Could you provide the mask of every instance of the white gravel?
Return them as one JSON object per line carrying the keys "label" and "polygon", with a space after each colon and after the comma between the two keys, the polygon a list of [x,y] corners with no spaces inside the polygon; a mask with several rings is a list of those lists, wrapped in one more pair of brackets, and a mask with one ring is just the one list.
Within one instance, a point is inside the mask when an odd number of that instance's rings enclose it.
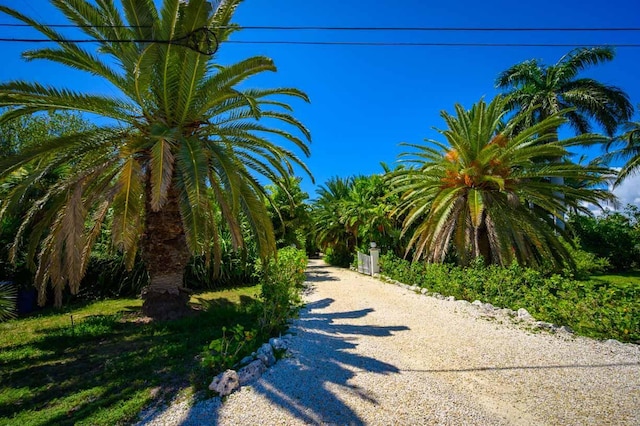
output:
{"label": "white gravel", "polygon": [[640,347],[616,342],[603,342],[562,334],[535,333],[500,317],[485,317],[481,308],[462,303],[427,297],[350,271],[328,267],[320,261],[310,261],[309,280],[312,289],[306,297],[307,305],[292,328],[295,337],[291,340],[292,358],[281,360],[255,383],[233,394],[222,404],[219,397],[192,405],[188,400],[173,404],[163,411],[149,414],[140,425],[293,425],[301,424],[444,425],[640,425]]}

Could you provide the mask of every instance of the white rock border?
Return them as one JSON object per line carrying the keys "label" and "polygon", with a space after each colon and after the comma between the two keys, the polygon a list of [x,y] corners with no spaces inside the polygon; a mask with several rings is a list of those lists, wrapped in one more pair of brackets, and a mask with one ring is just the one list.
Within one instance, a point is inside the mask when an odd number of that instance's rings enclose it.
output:
{"label": "white rock border", "polygon": [[[436,298],[440,300],[456,302],[462,304],[472,306],[486,316],[495,317],[499,315],[508,319],[515,324],[524,324],[529,326],[534,330],[541,330],[556,334],[562,334],[566,336],[574,336],[575,332],[568,326],[564,325],[560,326],[555,324],[536,320],[526,309],[521,308],[516,311],[506,308],[502,308],[496,307],[489,303],[484,303],[478,299],[471,303],[465,300],[456,300],[454,296],[450,296],[446,297],[436,292],[432,293],[427,289],[414,285],[408,285],[396,280],[382,274],[374,274],[373,278],[385,283],[396,285],[419,295]],[[602,340],[606,344],[615,346],[619,345],[623,346],[630,345],[637,346],[633,343],[626,343],[613,339]]]}
{"label": "white rock border", "polygon": [[248,384],[258,379],[266,370],[277,362],[275,355],[275,351],[284,352],[286,356],[290,356],[289,348],[290,340],[293,336],[291,334],[287,334],[278,338],[271,338],[268,343],[264,343],[257,351],[242,359],[235,367],[240,367],[237,371],[232,369],[227,370],[214,377],[208,388],[212,391],[216,392],[221,397],[227,396],[239,389],[244,385]]}

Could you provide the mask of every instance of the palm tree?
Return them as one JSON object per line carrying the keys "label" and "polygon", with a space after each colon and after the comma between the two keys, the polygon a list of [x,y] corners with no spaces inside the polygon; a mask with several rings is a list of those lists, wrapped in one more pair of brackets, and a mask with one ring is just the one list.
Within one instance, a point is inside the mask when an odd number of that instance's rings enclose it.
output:
{"label": "palm tree", "polygon": [[[183,287],[183,271],[191,254],[220,261],[218,209],[236,247],[243,245],[239,216],[244,213],[263,257],[274,251],[275,244],[272,226],[263,201],[265,193],[255,174],[274,181],[293,173],[293,163],[307,169],[295,154],[269,140],[270,135],[283,138],[308,155],[306,141],[311,137],[303,125],[288,113],[293,109],[282,100],[287,96],[308,101],[306,94],[294,88],[256,89],[237,88],[248,78],[265,71],[276,71],[273,62],[267,57],[252,57],[226,67],[215,63],[215,57],[205,54],[216,41],[222,45],[237,27],[230,23],[234,12],[241,0],[224,0],[214,3],[203,0],[164,0],[159,10],[153,0],[124,1],[117,7],[112,0],[52,0],[53,5],[99,46],[94,52],[68,39],[54,29],[3,5],[0,11],[22,21],[56,42],[56,46],[24,52],[24,58],[49,60],[98,76],[111,85],[118,96],[97,95],[22,81],[0,83],[0,107],[12,108],[0,118],[0,122],[43,111],[71,110],[107,118],[94,128],[62,137],[51,138],[0,162],[0,179],[27,164],[33,171],[13,190],[15,195],[35,184],[50,170],[69,164],[65,173],[28,211],[15,238],[14,252],[24,246],[30,261],[37,257],[35,281],[40,291],[40,304],[45,301],[48,281],[53,286],[57,306],[66,285],[75,293],[85,270],[91,249],[108,213],[113,215],[112,236],[131,268],[139,252],[150,275],[150,284],[143,292],[143,312],[155,318],[176,317],[187,312],[188,293]],[[287,124],[297,132],[292,133],[266,124]],[[3,210],[11,210],[13,203],[5,203]],[[20,203],[19,195],[8,199]]]}
{"label": "palm tree", "polygon": [[338,258],[345,259],[352,255],[357,243],[357,236],[354,232],[353,226],[349,226],[345,221],[344,211],[346,202],[350,198],[353,185],[353,178],[344,178],[335,177],[330,179],[316,191],[318,196],[313,205],[312,214],[317,242],[320,248],[324,251],[330,248]]}
{"label": "palm tree", "polygon": [[[565,211],[565,203],[580,211],[587,211],[582,202],[598,203],[613,198],[607,190],[563,187],[551,182],[547,177],[563,177],[577,180],[603,178],[611,174],[611,169],[567,163],[549,163],[543,159],[566,156],[566,147],[576,142],[575,138],[551,142],[550,137],[565,120],[560,111],[527,128],[522,129],[523,114],[505,121],[509,100],[498,97],[488,104],[481,100],[468,111],[459,105],[455,105],[456,115],[440,113],[448,126],[448,130],[439,130],[447,142],[428,141],[434,145],[410,145],[418,152],[402,154],[410,166],[391,174],[390,180],[395,192],[403,196],[395,213],[405,215],[403,233],[415,226],[407,251],[415,249],[414,259],[425,258],[429,261],[443,262],[450,248],[455,248],[460,262],[464,264],[481,255],[487,262],[507,265],[516,260],[522,264],[537,265],[550,261],[556,265],[571,262],[569,254],[558,239],[552,217]],[[603,139],[597,135],[583,135],[580,140],[593,142]]]}
{"label": "palm tree", "polygon": [[[613,136],[619,124],[629,119],[633,113],[633,107],[626,93],[616,87],[604,84],[589,78],[577,78],[579,72],[590,66],[613,60],[615,54],[612,48],[605,47],[575,49],[562,57],[556,64],[549,66],[531,60],[516,64],[499,75],[496,81],[496,87],[507,90],[509,110],[522,112],[527,116],[522,125],[529,126],[563,110],[568,123],[580,134],[591,132],[591,119],[599,124],[608,136]],[[558,139],[557,128],[549,136],[552,141]],[[564,183],[562,177],[555,177],[553,182],[560,185]],[[559,217],[557,221],[560,228],[564,227],[563,217]]]}
{"label": "palm tree", "polygon": [[633,113],[633,107],[626,93],[616,87],[604,84],[589,78],[577,78],[579,72],[590,66],[613,60],[615,55],[613,49],[606,47],[576,49],[563,56],[556,64],[548,66],[532,59],[515,65],[500,74],[496,81],[496,87],[507,90],[509,109],[525,113],[527,117],[525,121],[526,126],[541,121],[548,117],[563,111],[567,122],[579,133],[589,133],[591,129],[591,119],[600,125],[608,136],[613,136],[619,124],[629,119]]}
{"label": "palm tree", "polygon": [[630,121],[625,124],[625,133],[617,140],[625,144],[620,148],[608,153],[603,156],[604,161],[609,161],[615,159],[621,159],[626,162],[620,171],[614,183],[614,187],[619,185],[624,180],[628,177],[637,173],[640,168],[640,122],[634,122]]}

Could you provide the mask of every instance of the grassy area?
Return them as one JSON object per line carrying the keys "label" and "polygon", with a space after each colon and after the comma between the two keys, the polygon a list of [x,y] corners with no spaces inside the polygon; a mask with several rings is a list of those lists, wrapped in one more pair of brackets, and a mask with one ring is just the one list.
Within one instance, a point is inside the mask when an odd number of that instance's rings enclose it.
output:
{"label": "grassy area", "polygon": [[598,281],[606,282],[614,285],[629,286],[635,286],[636,288],[640,288],[640,271],[632,271],[628,272],[613,274],[604,274],[593,276],[592,279]]}
{"label": "grassy area", "polygon": [[210,341],[221,336],[221,327],[238,323],[248,325],[255,322],[245,307],[259,291],[258,286],[200,294],[191,299],[193,303],[204,308],[198,315],[173,322],[151,323],[142,321],[139,313],[141,301],[134,299],[108,300],[55,310],[42,311],[31,317],[0,323],[0,424],[43,425],[67,425],[75,424],[108,425],[121,424],[135,419],[140,410],[153,401],[189,389],[201,389],[211,378],[204,375],[196,358]]}

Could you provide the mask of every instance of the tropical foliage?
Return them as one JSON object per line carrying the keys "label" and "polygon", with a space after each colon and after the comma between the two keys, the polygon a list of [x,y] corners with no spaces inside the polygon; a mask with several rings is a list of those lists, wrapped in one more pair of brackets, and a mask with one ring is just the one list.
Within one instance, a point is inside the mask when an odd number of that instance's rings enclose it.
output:
{"label": "tropical foliage", "polygon": [[567,156],[567,147],[575,143],[602,140],[598,135],[583,135],[575,138],[551,142],[549,136],[565,121],[561,112],[523,129],[521,125],[526,116],[520,115],[505,120],[509,100],[498,96],[489,104],[481,101],[468,110],[456,104],[456,115],[441,114],[449,128],[440,131],[447,142],[429,141],[432,145],[410,145],[417,151],[404,154],[404,160],[410,167],[399,170],[391,176],[390,181],[402,198],[396,212],[405,216],[403,228],[404,232],[416,226],[408,246],[415,248],[414,259],[424,258],[429,261],[442,262],[451,248],[455,249],[459,262],[463,264],[482,256],[487,262],[508,265],[515,260],[524,265],[539,265],[550,262],[558,266],[571,261],[570,255],[559,240],[552,218],[563,214],[567,207],[586,212],[583,202],[596,203],[612,199],[610,192],[600,189],[566,187],[552,183],[548,177],[562,177],[599,183],[613,171],[602,167],[550,162],[544,160]]}
{"label": "tropical foliage", "polygon": [[308,239],[312,231],[312,226],[310,214],[310,207],[306,202],[309,197],[307,193],[301,190],[300,186],[301,178],[292,177],[288,177],[275,184],[267,186],[268,195],[267,202],[267,209],[272,222],[275,234],[277,247],[280,248],[294,245],[299,248],[303,248],[307,247]]}
{"label": "tropical foliage", "polygon": [[589,133],[592,129],[592,120],[602,127],[607,135],[613,136],[620,123],[630,119],[633,112],[633,107],[624,91],[614,86],[604,84],[596,80],[588,78],[578,78],[579,73],[589,67],[613,60],[615,55],[613,49],[606,47],[576,49],[565,55],[554,65],[544,65],[534,59],[517,64],[500,74],[496,82],[497,87],[506,90],[508,95],[508,108],[525,114],[524,126],[531,125],[555,114],[562,112],[568,123],[579,133]]}
{"label": "tropical foliage", "polygon": [[[28,60],[48,60],[80,70],[103,79],[118,93],[117,97],[46,86],[22,80],[0,84],[0,106],[12,108],[0,118],[1,123],[43,111],[77,111],[103,117],[102,124],[66,136],[50,137],[0,162],[0,178],[6,178],[20,169],[30,170],[8,196],[2,213],[13,212],[23,206],[21,196],[53,171],[67,165],[63,173],[29,208],[20,225],[13,244],[13,253],[24,247],[28,264],[34,268],[41,303],[45,302],[47,283],[51,283],[58,306],[65,286],[77,293],[94,243],[109,213],[112,217],[112,241],[122,252],[129,268],[140,253],[150,275],[150,285],[143,294],[145,313],[156,318],[183,314],[188,296],[182,287],[184,269],[193,253],[220,262],[219,230],[223,223],[230,231],[235,248],[244,245],[238,215],[245,215],[262,257],[276,249],[273,230],[263,199],[265,192],[255,175],[275,181],[293,173],[293,163],[307,170],[295,153],[272,142],[270,136],[280,137],[307,155],[308,130],[292,116],[286,98],[308,100],[305,94],[294,88],[252,89],[243,83],[251,76],[276,69],[269,57],[252,57],[228,66],[217,65],[214,57],[201,53],[214,38],[202,28],[209,28],[221,46],[237,28],[230,22],[240,0],[226,0],[219,2],[164,0],[159,10],[153,1],[123,1],[120,9],[111,1],[77,1],[53,1],[54,5],[100,47],[95,52],[66,38],[55,29],[2,5],[0,11],[27,24],[57,44],[23,53]],[[179,40],[196,40],[196,46],[185,46]],[[280,129],[282,125],[291,127],[293,132]],[[117,40],[138,40],[123,44]]]}
{"label": "tropical foliage", "polygon": [[478,300],[514,310],[525,308],[538,320],[568,326],[579,334],[599,338],[612,338],[628,342],[640,343],[640,280],[637,273],[623,277],[601,276],[582,281],[558,274],[546,274],[542,271],[513,264],[506,267],[495,265],[486,266],[480,261],[472,262],[468,267],[420,262],[410,262],[389,254],[381,256],[381,266],[386,276],[411,285],[416,285],[432,293],[469,301]]}
{"label": "tropical foliage", "polygon": [[16,306],[17,298],[17,289],[13,283],[5,281],[0,281],[0,322],[15,317]]}
{"label": "tropical foliage", "polygon": [[608,161],[617,160],[621,160],[625,161],[613,186],[618,186],[628,177],[635,175],[640,169],[640,122],[629,121],[624,124],[625,131],[615,142],[611,144],[612,146],[617,143],[622,143],[622,147],[607,153],[602,158]]}
{"label": "tropical foliage", "polygon": [[[31,205],[41,198],[48,188],[56,182],[58,178],[68,170],[69,165],[63,165],[49,171],[44,175],[39,177],[38,182],[31,185],[27,191],[22,192],[14,190],[25,178],[34,171],[34,166],[29,164],[16,170],[0,181],[0,211],[2,215],[0,222],[0,280],[12,280],[22,287],[28,287],[33,282],[33,275],[26,266],[24,257],[20,254],[15,254],[13,264],[8,262],[10,248],[20,227],[20,220],[26,213]],[[8,122],[0,123],[0,158],[10,158],[22,150],[37,146],[40,141],[69,135],[90,129],[92,125],[78,114],[74,114],[66,112],[54,112],[33,116],[24,116]],[[4,210],[8,203],[12,203],[8,198],[9,194],[19,197],[19,201],[13,200],[16,206],[12,211]]]}
{"label": "tropical foliage", "polygon": [[624,212],[615,212],[605,211],[602,215],[595,217],[580,215],[572,215],[569,222],[570,228],[579,238],[581,246],[587,251],[608,260],[613,271],[620,272],[627,271],[640,266],[640,212],[637,206],[628,205]]}
{"label": "tropical foliage", "polygon": [[347,267],[351,262],[357,248],[367,252],[370,242],[375,242],[381,247],[395,251],[401,248],[399,222],[390,215],[396,204],[398,197],[389,195],[390,189],[383,175],[374,174],[369,176],[360,176],[345,178],[332,178],[317,191],[318,197],[314,203],[313,218],[316,229],[317,240],[321,248],[327,253],[330,263]]}

